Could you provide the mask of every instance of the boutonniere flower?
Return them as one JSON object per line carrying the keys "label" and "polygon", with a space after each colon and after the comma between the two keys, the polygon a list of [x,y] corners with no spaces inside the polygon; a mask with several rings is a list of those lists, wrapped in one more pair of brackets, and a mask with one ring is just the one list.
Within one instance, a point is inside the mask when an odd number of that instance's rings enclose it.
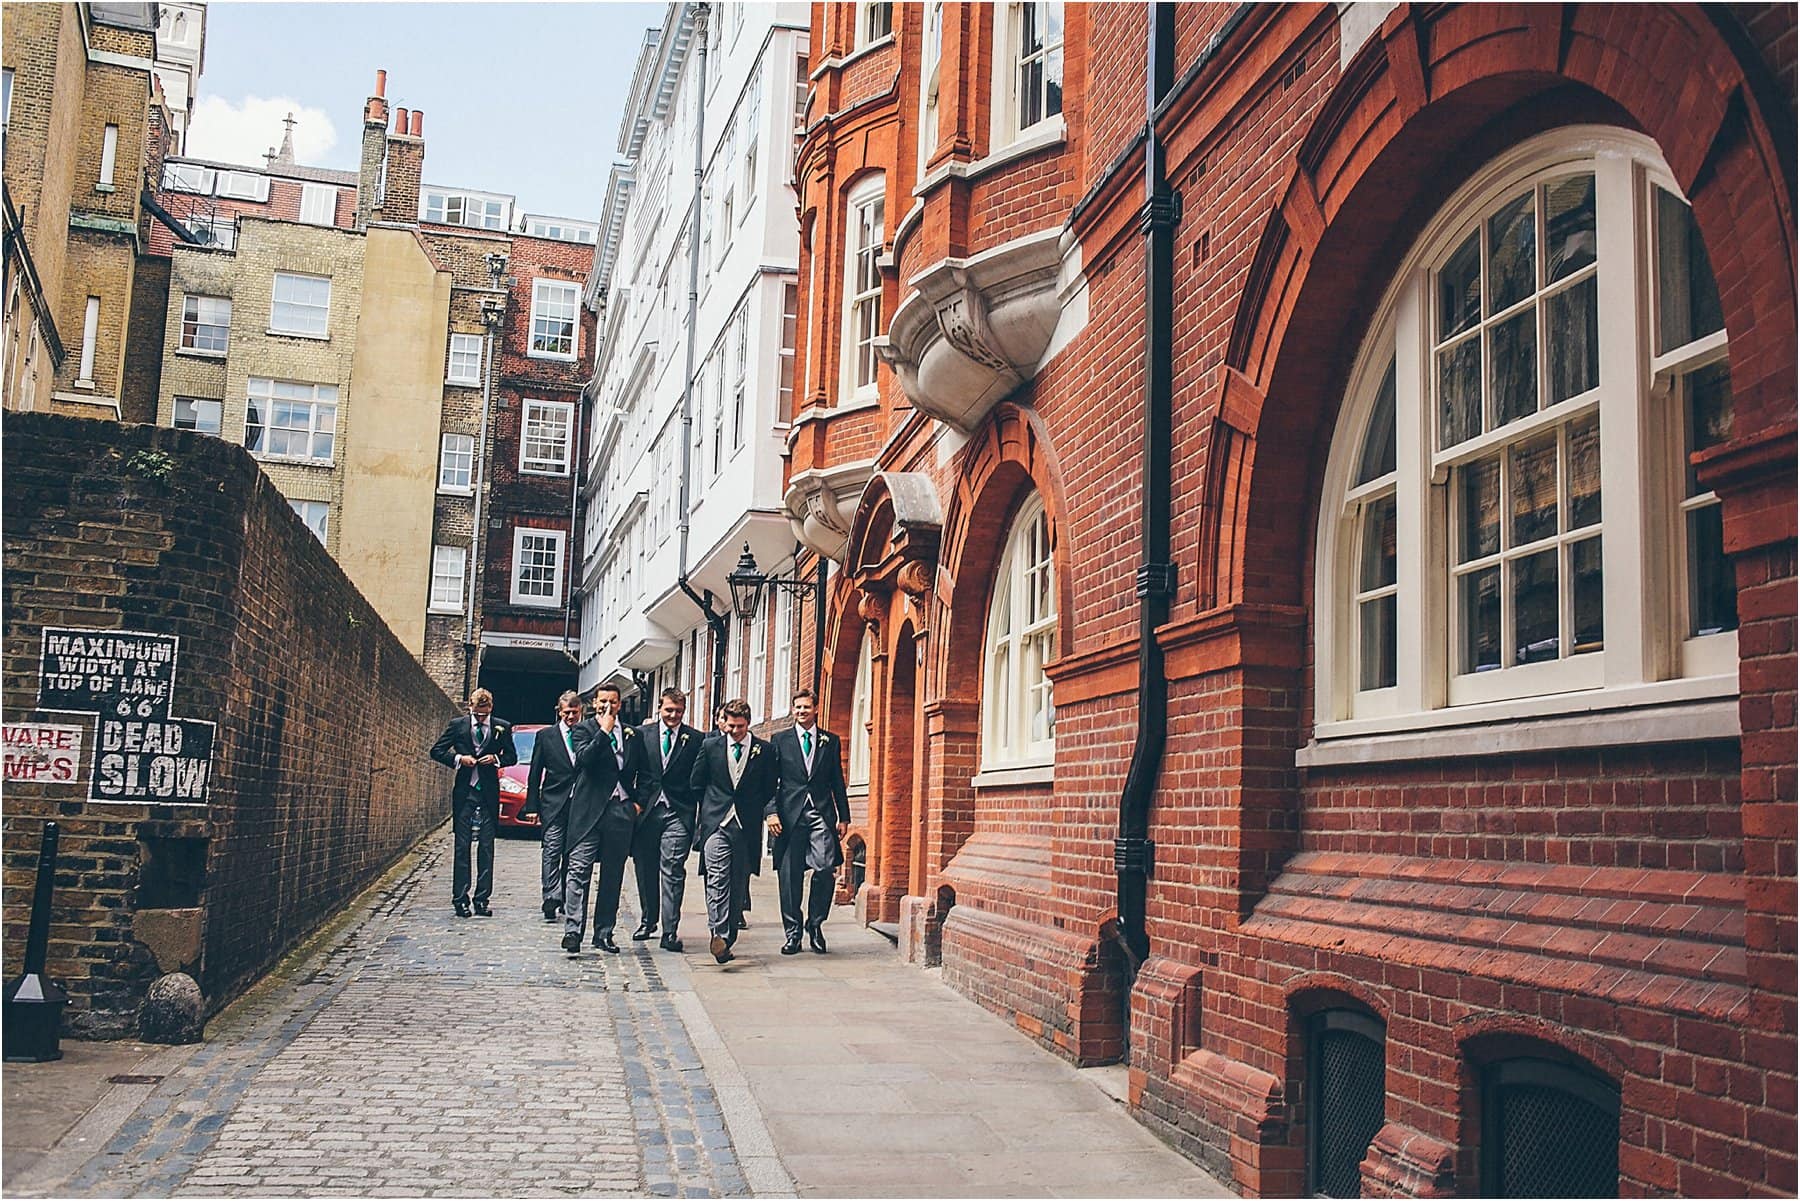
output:
{"label": "boutonniere flower", "polygon": [[679,739],[679,744],[684,744],[688,741],[689,735],[685,733],[682,733]]}
{"label": "boutonniere flower", "polygon": [[827,733],[821,732],[818,737],[818,741],[821,746],[830,740],[830,735]]}
{"label": "boutonniere flower", "polygon": [[753,758],[760,754],[761,749],[761,745],[753,745],[751,749],[751,757]]}

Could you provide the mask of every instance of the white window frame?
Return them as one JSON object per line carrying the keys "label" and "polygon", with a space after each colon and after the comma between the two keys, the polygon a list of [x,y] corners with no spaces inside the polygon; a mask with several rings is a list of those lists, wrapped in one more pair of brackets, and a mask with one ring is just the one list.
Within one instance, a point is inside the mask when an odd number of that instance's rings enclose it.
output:
{"label": "white window frame", "polygon": [[777,419],[778,424],[790,424],[794,418],[797,387],[796,343],[798,310],[797,299],[798,287],[797,280],[782,281],[781,337],[778,360]]}
{"label": "white window frame", "polygon": [[[251,376],[246,382],[247,401],[244,446],[259,460],[285,461],[330,466],[334,459],[338,393],[336,385],[316,384]],[[274,433],[303,434],[306,447],[304,454],[276,452],[266,448]],[[292,419],[296,407],[306,408],[307,422],[304,428],[295,424]],[[253,423],[249,419],[251,405],[261,405],[266,416]],[[276,406],[288,407],[287,421],[275,425]]]}
{"label": "white window frame", "polygon": [[[189,293],[184,295],[177,347],[184,353],[213,357],[222,357],[228,352],[232,311],[232,300],[226,297]],[[219,344],[202,346],[202,342]]]}
{"label": "white window frame", "polygon": [[790,711],[793,688],[793,644],[795,599],[787,588],[775,588],[773,598],[773,657],[771,669],[770,717],[786,716]]}
{"label": "white window frame", "polygon": [[[223,422],[223,401],[215,398],[176,396],[173,401],[171,427],[191,430],[217,437],[222,436]],[[211,421],[209,429],[202,425],[199,405],[211,406]],[[182,424],[182,407],[185,403],[192,415],[191,424]]]}
{"label": "white window frame", "polygon": [[[526,398],[522,401],[521,408],[518,469],[523,474],[557,476],[567,476],[571,468],[574,410],[573,403]],[[534,439],[533,426],[561,426],[561,458],[533,457],[530,452]]]}
{"label": "white window frame", "polygon": [[475,439],[472,435],[451,432],[442,434],[440,441],[440,455],[437,490],[440,494],[471,495],[473,490]]}
{"label": "white window frame", "polygon": [[[982,771],[1053,763],[1055,746],[1053,687],[1043,667],[1057,655],[1057,596],[1052,532],[1042,497],[1033,492],[1021,505],[1013,518],[995,575],[984,634],[982,701]],[[1041,608],[1032,613],[1031,591],[1037,587]],[[1042,731],[1032,728],[1042,713]]]}
{"label": "white window frame", "polygon": [[217,178],[217,195],[266,203],[269,195],[269,180],[267,176],[251,172],[232,170],[220,171]]}
{"label": "white window frame", "polygon": [[[744,645],[749,636],[750,623],[733,618],[728,636],[726,672],[724,677],[725,699],[738,698],[749,699],[744,685]],[[751,724],[762,721],[765,717],[752,707]]]}
{"label": "white window frame", "polygon": [[[546,279],[533,279],[530,336],[528,357],[564,361],[575,361],[579,350],[580,285],[572,282]],[[555,344],[567,341],[568,350],[540,349],[540,336]],[[559,308],[565,305],[569,310],[566,318],[544,311],[553,307]],[[552,323],[567,324],[567,333],[556,333]]]}
{"label": "white window frame", "polygon": [[996,149],[1012,143],[1041,135],[1051,139],[1064,133],[1065,125],[1061,109],[1053,113],[1048,111],[1047,90],[1038,98],[1045,111],[1035,122],[1025,123],[1021,112],[1022,34],[1020,26],[1026,7],[1041,10],[1054,9],[1058,28],[1063,31],[1056,42],[1046,42],[1032,55],[1045,59],[1047,80],[1052,55],[1062,64],[1063,80],[1066,90],[1067,70],[1065,50],[1066,8],[1059,0],[1008,0],[993,6],[996,50],[993,59],[992,96],[1000,98],[992,107],[992,141]]}
{"label": "white window frame", "polygon": [[[844,268],[844,346],[842,369],[842,396],[849,402],[876,399],[879,394],[879,360],[874,348],[874,340],[882,335],[883,291],[879,262],[885,242],[885,175],[875,174],[853,186],[846,199],[847,232]],[[858,321],[872,310],[868,333],[865,338]]]}
{"label": "white window frame", "polygon": [[465,609],[465,587],[468,549],[460,546],[435,545],[433,551],[428,611],[435,613],[462,613]]}
{"label": "white window frame", "polygon": [[849,790],[867,793],[870,784],[871,752],[871,734],[870,729],[873,695],[873,638],[866,628],[861,638],[851,698],[848,738],[849,746],[846,767],[846,783]]}
{"label": "white window frame", "polygon": [[338,189],[332,185],[303,181],[299,220],[304,223],[322,226],[335,226],[338,197]]}
{"label": "white window frame", "polygon": [[428,186],[421,189],[419,219],[426,222],[497,231],[506,230],[510,205],[507,197]]}
{"label": "white window frame", "polygon": [[165,164],[163,185],[166,190],[179,192],[209,195],[215,190],[216,174],[214,169],[182,162],[169,162]]}
{"label": "white window frame", "polygon": [[465,386],[480,386],[484,352],[484,341],[482,335],[452,333],[449,338],[446,373],[446,383]]}
{"label": "white window frame", "polygon": [[[550,608],[560,608],[562,604],[566,532],[561,530],[516,527],[514,531],[511,580],[511,603],[515,605]],[[530,553],[536,554],[552,549],[554,557],[549,594],[523,590],[527,569],[539,564],[526,564],[527,542],[536,542],[543,545]]]}
{"label": "white window frame", "polygon": [[93,375],[96,355],[100,304],[100,296],[88,296],[85,303],[82,339],[78,367],[78,373],[75,384],[90,389],[94,387]]}
{"label": "white window frame", "polygon": [[[1724,331],[1700,338],[1658,359],[1651,350],[1656,264],[1650,257],[1653,188],[1682,197],[1653,142],[1611,127],[1581,126],[1540,135],[1496,158],[1444,205],[1391,284],[1361,352],[1330,450],[1318,527],[1315,581],[1315,737],[1320,740],[1714,699],[1736,694],[1736,631],[1685,640],[1686,563],[1671,567],[1669,548],[1683,548],[1679,375],[1725,356]],[[1595,176],[1599,386],[1440,451],[1433,391],[1436,269],[1501,206],[1532,184],[1579,172]],[[1538,430],[1567,428],[1589,409],[1599,414],[1605,649],[1548,662],[1509,665],[1478,675],[1456,675],[1451,585],[1455,466],[1530,439]],[[1357,489],[1351,485],[1381,372],[1390,352],[1396,364],[1397,671],[1393,688],[1359,691],[1354,605]],[[1550,339],[1539,336],[1538,354],[1543,362]],[[1511,519],[1503,496],[1501,521]]]}
{"label": "white window frame", "polygon": [[853,46],[856,50],[866,49],[894,37],[895,14],[895,3],[873,0],[858,0],[856,7]]}
{"label": "white window frame", "polygon": [[[269,333],[325,340],[329,338],[331,291],[331,277],[289,272],[275,272],[272,285]],[[323,284],[323,300],[318,300],[316,290],[309,295],[296,295],[296,284]],[[281,296],[285,284],[290,296]]]}
{"label": "white window frame", "polygon": [[110,191],[114,190],[119,128],[116,124],[106,124],[103,129],[103,139],[101,159],[97,184],[97,190]]}
{"label": "white window frame", "polygon": [[769,694],[770,683],[768,669],[769,615],[770,605],[759,605],[750,624],[748,666],[747,697],[758,720],[766,720],[772,715]]}
{"label": "white window frame", "polygon": [[331,506],[329,501],[299,500],[289,498],[290,506],[322,545],[328,545],[329,522]]}
{"label": "white window frame", "polygon": [[744,444],[749,416],[747,412],[747,381],[749,309],[747,304],[740,306],[733,322],[733,411],[730,446],[734,455]]}
{"label": "white window frame", "polygon": [[926,0],[924,7],[924,30],[920,79],[918,154],[918,176],[922,178],[926,173],[927,165],[939,142],[939,92],[942,64],[942,47],[945,0]]}
{"label": "white window frame", "polygon": [[197,236],[204,233],[212,239],[205,244],[221,250],[235,251],[238,229],[236,217],[227,213],[212,217],[196,216],[187,218],[186,223],[191,231]]}

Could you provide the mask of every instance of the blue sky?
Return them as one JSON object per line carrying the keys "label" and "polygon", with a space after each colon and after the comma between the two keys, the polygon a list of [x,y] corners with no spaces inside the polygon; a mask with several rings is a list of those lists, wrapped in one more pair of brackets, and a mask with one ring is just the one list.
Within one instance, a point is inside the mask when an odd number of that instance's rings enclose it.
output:
{"label": "blue sky", "polygon": [[376,69],[387,69],[389,104],[425,111],[426,181],[515,195],[524,211],[598,220],[607,171],[614,159],[618,124],[645,29],[662,24],[665,5],[640,3],[211,3],[207,16],[205,59],[187,151],[194,156],[261,165],[263,151],[280,145],[283,114],[294,111],[296,157],[305,164],[353,170],[357,165],[363,103],[373,90]]}

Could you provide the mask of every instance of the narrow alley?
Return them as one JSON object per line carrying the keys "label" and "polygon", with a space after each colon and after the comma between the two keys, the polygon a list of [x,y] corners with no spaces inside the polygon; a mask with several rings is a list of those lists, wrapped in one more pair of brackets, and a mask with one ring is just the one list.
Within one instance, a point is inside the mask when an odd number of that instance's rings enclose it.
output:
{"label": "narrow alley", "polygon": [[[545,1195],[1228,1196],[1228,1191],[1139,1126],[1109,1092],[1123,1068],[1076,1071],[920,970],[901,964],[885,939],[838,916],[828,927],[831,954],[782,958],[772,875],[761,877],[738,960],[721,968],[703,954],[674,955],[629,941],[623,954],[567,956],[536,912],[536,842],[502,840],[497,848],[495,918],[456,919],[448,903],[448,839],[441,832],[424,843],[248,994],[209,1022],[204,1045],[152,1049],[122,1072],[91,1108],[6,1185],[13,1196]],[[8,1065],[6,1108],[72,1090],[63,1081],[88,1058],[77,1053],[61,1064]],[[690,946],[703,923],[693,888],[684,921]]]}

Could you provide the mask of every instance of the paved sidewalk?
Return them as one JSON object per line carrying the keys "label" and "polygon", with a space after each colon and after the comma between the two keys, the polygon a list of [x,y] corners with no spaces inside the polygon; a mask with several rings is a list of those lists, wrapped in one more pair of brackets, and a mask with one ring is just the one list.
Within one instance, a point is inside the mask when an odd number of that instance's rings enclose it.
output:
{"label": "paved sidewalk", "polygon": [[623,956],[566,955],[536,911],[536,843],[504,841],[497,848],[496,918],[458,920],[449,912],[447,836],[434,837],[208,1026],[204,1045],[178,1048],[67,1043],[62,1063],[5,1066],[5,1191],[12,1196],[390,1196],[1041,1195],[1226,1196],[1226,1190],[1140,1128],[1102,1088],[920,971],[900,965],[887,941],[842,919],[826,926],[833,953],[782,958],[772,873],[762,879],[737,961],[722,968],[706,956],[697,887],[689,890],[685,956],[627,942]]}

